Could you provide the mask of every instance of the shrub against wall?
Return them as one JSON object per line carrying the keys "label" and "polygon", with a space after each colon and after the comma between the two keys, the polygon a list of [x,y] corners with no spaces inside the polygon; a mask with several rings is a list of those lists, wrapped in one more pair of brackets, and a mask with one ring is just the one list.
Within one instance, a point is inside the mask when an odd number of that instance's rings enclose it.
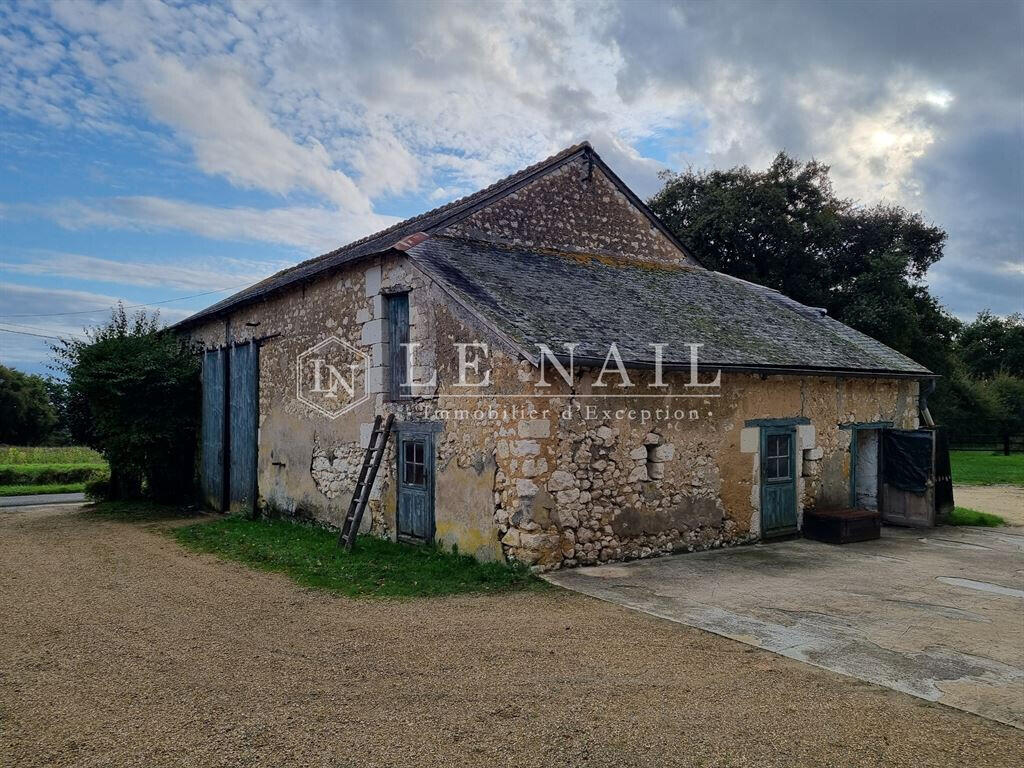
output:
{"label": "shrub against wall", "polygon": [[66,373],[68,385],[68,418],[74,438],[101,451],[110,464],[109,496],[117,499],[145,494],[163,500],[185,499],[193,493],[200,396],[200,364],[198,354],[177,335],[159,328],[159,317],[141,312],[129,318],[122,307],[118,307],[107,324],[89,331],[85,341],[65,340],[54,348],[60,368]]}

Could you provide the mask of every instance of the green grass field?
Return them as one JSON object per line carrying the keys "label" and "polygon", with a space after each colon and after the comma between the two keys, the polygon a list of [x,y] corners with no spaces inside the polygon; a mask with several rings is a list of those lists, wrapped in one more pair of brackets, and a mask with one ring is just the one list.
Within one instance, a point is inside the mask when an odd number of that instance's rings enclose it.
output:
{"label": "green grass field", "polygon": [[973,509],[957,506],[949,516],[946,522],[950,525],[995,527],[1007,524],[1004,519],[997,515],[981,512]]}
{"label": "green grass field", "polygon": [[27,447],[19,446],[0,445],[0,465],[28,465],[57,464],[63,465],[76,464],[105,464],[104,459],[99,453],[89,448],[78,446],[31,446]]}
{"label": "green grass field", "polygon": [[350,554],[336,547],[336,534],[322,528],[281,520],[255,520],[231,517],[173,529],[171,534],[187,548],[242,562],[257,569],[285,573],[301,585],[353,597],[405,598],[470,593],[491,593],[528,588],[543,588],[547,585],[522,567],[511,567],[502,563],[481,563],[468,556],[443,551],[435,547],[402,544],[371,537],[361,537]]}
{"label": "green grass field", "polygon": [[1003,484],[1024,485],[1024,453],[1015,453],[1008,456],[982,451],[950,451],[953,484],[978,485]]}

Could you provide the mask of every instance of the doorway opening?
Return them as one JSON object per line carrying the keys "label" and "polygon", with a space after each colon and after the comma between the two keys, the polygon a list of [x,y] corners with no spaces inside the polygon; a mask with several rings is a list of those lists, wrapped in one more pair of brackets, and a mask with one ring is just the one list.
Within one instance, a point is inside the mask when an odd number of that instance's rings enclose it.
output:
{"label": "doorway opening", "polygon": [[878,510],[879,502],[880,454],[880,429],[855,429],[853,433],[854,448],[853,453],[853,506],[864,509]]}

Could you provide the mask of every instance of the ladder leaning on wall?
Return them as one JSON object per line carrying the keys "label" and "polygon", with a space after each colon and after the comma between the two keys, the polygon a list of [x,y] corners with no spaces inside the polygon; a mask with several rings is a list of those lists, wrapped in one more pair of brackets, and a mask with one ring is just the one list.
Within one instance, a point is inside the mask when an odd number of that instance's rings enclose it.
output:
{"label": "ladder leaning on wall", "polygon": [[357,482],[353,490],[352,498],[338,540],[338,546],[344,546],[347,551],[352,550],[369,498],[371,490],[381,464],[394,421],[394,414],[389,414],[383,425],[381,415],[376,416]]}

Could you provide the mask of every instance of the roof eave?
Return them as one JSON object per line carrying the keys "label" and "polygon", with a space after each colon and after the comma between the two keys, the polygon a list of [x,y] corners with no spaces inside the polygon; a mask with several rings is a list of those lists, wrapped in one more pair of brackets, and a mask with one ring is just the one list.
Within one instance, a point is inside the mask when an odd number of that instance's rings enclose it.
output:
{"label": "roof eave", "polygon": [[[697,366],[698,372],[724,371],[738,373],[751,373],[769,375],[840,376],[844,377],[875,378],[939,379],[941,375],[925,370],[921,372],[889,369],[874,369],[802,366],[768,365],[744,365],[708,362],[700,362]],[[585,368],[601,368],[605,363],[605,359],[574,356],[572,360],[577,366]],[[658,364],[651,360],[624,360],[623,364],[628,369],[655,369]],[[690,363],[663,362],[659,366],[665,371],[691,371]],[[564,365],[571,361],[568,355],[556,355],[557,360]]]}

